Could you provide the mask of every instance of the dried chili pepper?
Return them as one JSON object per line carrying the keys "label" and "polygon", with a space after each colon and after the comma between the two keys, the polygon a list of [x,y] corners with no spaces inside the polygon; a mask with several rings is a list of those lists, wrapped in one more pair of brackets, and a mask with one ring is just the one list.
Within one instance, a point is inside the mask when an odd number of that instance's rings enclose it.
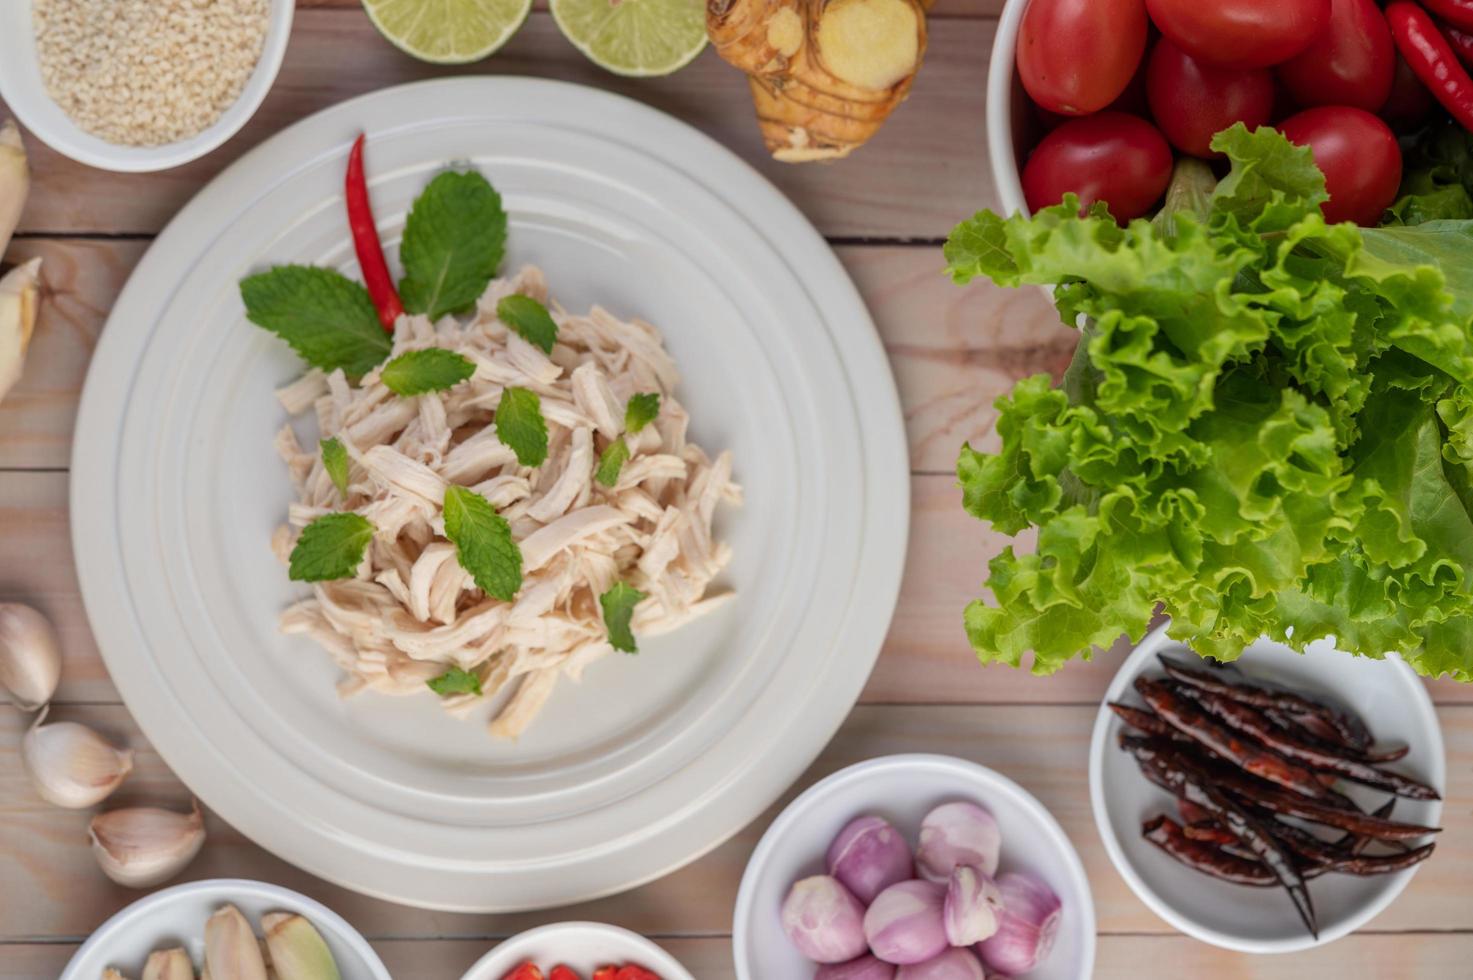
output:
{"label": "dried chili pepper", "polygon": [[1238,840],[1228,831],[1212,820],[1190,822],[1181,826],[1186,837],[1192,840],[1226,846],[1233,846]]}
{"label": "dried chili pepper", "polygon": [[1262,863],[1228,854],[1207,843],[1191,839],[1179,825],[1164,814],[1142,824],[1142,836],[1181,863],[1195,870],[1215,878],[1236,884],[1263,887],[1278,884],[1277,880]]}
{"label": "dried chili pepper", "polygon": [[1159,654],[1158,658],[1169,676],[1178,681],[1218,693],[1258,708],[1273,709],[1295,715],[1310,715],[1321,720],[1347,744],[1363,750],[1373,742],[1370,733],[1359,719],[1348,713],[1338,712],[1328,706],[1311,700],[1295,692],[1278,690],[1216,677],[1212,672],[1193,668]]}
{"label": "dried chili pepper", "polygon": [[392,334],[398,316],[405,311],[388,270],[370,202],[363,162],[364,135],[360,134],[353,144],[345,177],[345,195],[349,224],[358,261],[368,293],[376,309],[381,326]]}
{"label": "dried chili pepper", "polygon": [[1171,727],[1162,718],[1150,711],[1121,703],[1110,702],[1108,706],[1123,722],[1132,728],[1147,734],[1169,737],[1173,734]]}
{"label": "dried chili pepper", "polygon": [[[1386,7],[1385,14],[1398,50],[1416,75],[1451,115],[1466,129],[1473,131],[1473,79],[1459,62],[1452,48],[1431,17],[1418,5],[1407,0],[1397,0]],[[1438,5],[1451,9],[1468,5],[1462,0],[1434,0]],[[1449,16],[1458,26],[1473,27],[1473,23],[1461,23]]]}
{"label": "dried chili pepper", "polygon": [[1135,684],[1136,689],[1155,712],[1171,726],[1252,775],[1314,798],[1324,798],[1330,793],[1313,771],[1256,742],[1241,737],[1232,729],[1213,720],[1196,701],[1184,697],[1163,683],[1137,677]]}
{"label": "dried chili pepper", "polygon": [[1289,852],[1258,819],[1216,785],[1213,777],[1171,742],[1158,738],[1142,738],[1131,736],[1121,740],[1136,756],[1143,768],[1151,770],[1180,797],[1184,797],[1205,809],[1269,870],[1287,892],[1298,914],[1313,936],[1318,936],[1312,900],[1302,875]]}
{"label": "dried chili pepper", "polygon": [[1220,694],[1185,685],[1180,692],[1191,698],[1228,726],[1258,741],[1279,755],[1301,763],[1313,769],[1333,773],[1344,778],[1405,797],[1422,800],[1441,799],[1432,787],[1398,774],[1380,770],[1365,762],[1340,755],[1285,733],[1266,716],[1254,708]]}

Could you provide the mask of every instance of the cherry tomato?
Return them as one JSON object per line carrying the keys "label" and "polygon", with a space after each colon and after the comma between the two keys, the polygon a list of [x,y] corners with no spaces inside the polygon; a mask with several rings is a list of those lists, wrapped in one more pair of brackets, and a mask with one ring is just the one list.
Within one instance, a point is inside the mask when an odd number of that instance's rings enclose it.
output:
{"label": "cherry tomato", "polygon": [[1042,108],[1065,115],[1084,115],[1105,108],[1125,90],[1140,63],[1145,48],[1148,24],[1144,0],[1029,0],[1020,24],[1016,52],[1018,72],[1028,94]]}
{"label": "cherry tomato", "polygon": [[513,969],[502,980],[545,980],[542,971],[531,962],[526,962]]}
{"label": "cherry tomato", "polygon": [[597,968],[593,973],[592,980],[615,980],[618,969],[618,967],[610,965]]}
{"label": "cherry tomato", "polygon": [[1118,112],[1104,112],[1066,122],[1047,135],[1035,148],[1023,168],[1022,184],[1028,206],[1033,212],[1060,202],[1066,193],[1076,193],[1085,209],[1096,201],[1106,201],[1114,218],[1122,222],[1144,215],[1160,199],[1169,182],[1173,163],[1170,147],[1155,126],[1138,117]]}
{"label": "cherry tomato", "polygon": [[1396,51],[1385,17],[1373,0],[1332,0],[1329,21],[1304,50],[1277,68],[1278,76],[1300,106],[1347,105],[1374,112],[1380,109],[1390,95],[1395,71]]}
{"label": "cherry tomato", "polygon": [[548,976],[548,980],[582,980],[578,973],[565,965],[556,965],[550,972]]}
{"label": "cherry tomato", "polygon": [[1402,173],[1402,155],[1395,136],[1385,122],[1363,109],[1337,106],[1308,109],[1283,121],[1279,126],[1280,132],[1294,144],[1311,147],[1317,165],[1325,174],[1329,200],[1321,206],[1328,222],[1353,221],[1366,227],[1377,224],[1383,212],[1395,199]]}
{"label": "cherry tomato", "polygon": [[1172,144],[1184,153],[1205,158],[1216,157],[1209,145],[1214,134],[1240,121],[1253,130],[1269,122],[1274,108],[1275,86],[1272,74],[1268,69],[1225,68],[1201,62],[1164,37],[1155,46],[1149,58],[1147,74],[1147,92],[1152,115],[1161,131]]}
{"label": "cherry tomato", "polygon": [[662,980],[655,973],[633,964],[626,964],[620,968],[613,980]]}
{"label": "cherry tomato", "polygon": [[1146,0],[1150,18],[1166,37],[1200,60],[1233,67],[1247,68],[1266,67],[1286,60],[1305,48],[1330,18],[1330,0]]}
{"label": "cherry tomato", "polygon": [[1408,130],[1413,129],[1424,121],[1436,106],[1435,99],[1401,55],[1397,51],[1390,95],[1379,111],[1379,115],[1394,126]]}

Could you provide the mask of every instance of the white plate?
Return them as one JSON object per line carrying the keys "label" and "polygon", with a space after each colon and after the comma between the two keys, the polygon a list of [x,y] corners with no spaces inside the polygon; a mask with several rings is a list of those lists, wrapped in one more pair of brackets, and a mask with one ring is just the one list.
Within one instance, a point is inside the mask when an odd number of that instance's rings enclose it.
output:
{"label": "white plate", "polygon": [[[496,911],[552,906],[612,893],[663,875],[714,847],[774,801],[827,742],[859,694],[886,632],[898,590],[908,523],[908,468],[895,384],[865,307],[830,249],[796,210],[743,162],[689,127],[632,101],[566,83],[470,77],[396,87],[322,112],[260,145],[199,194],[151,247],[119,299],[92,362],[78,418],[72,477],[73,538],[85,603],[111,674],[147,737],[205,803],[258,843],[317,875],[376,896],[432,908]],[[677,633],[646,642],[639,657],[605,658],[577,685],[565,681],[531,731],[515,744],[491,740],[481,722],[450,718],[430,698],[336,697],[337,670],[311,641],[277,633],[277,613],[304,591],[288,581],[267,543],[293,495],[271,440],[284,418],[271,390],[303,369],[283,343],[244,320],[237,280],[269,263],[310,261],[357,275],[339,192],[349,141],[366,128],[374,205],[392,257],[409,203],[446,161],[472,161],[502,192],[511,217],[509,268],[539,262],[562,303],[577,310],[596,303],[659,325],[682,372],[694,439],[712,450],[731,448],[748,503],[721,520],[736,557],[725,579],[740,599]]]}
{"label": "white plate", "polygon": [[[1417,869],[1371,878],[1328,874],[1309,883],[1321,933],[1318,942],[1304,930],[1287,897],[1278,890],[1243,887],[1213,880],[1180,865],[1140,836],[1141,823],[1160,812],[1175,813],[1172,797],[1146,781],[1132,758],[1117,746],[1122,723],[1107,706],[1110,700],[1141,704],[1132,686],[1137,674],[1160,674],[1157,653],[1196,662],[1196,654],[1166,636],[1164,625],[1147,636],[1120,669],[1108,691],[1093,732],[1090,754],[1090,789],[1095,820],[1113,864],[1144,903],[1175,928],[1212,945],[1250,953],[1292,952],[1328,943],[1360,928],[1391,904],[1411,880]],[[1447,785],[1444,746],[1435,711],[1421,681],[1400,659],[1373,660],[1337,652],[1330,642],[1316,642],[1303,655],[1265,638],[1249,647],[1237,663],[1244,677],[1318,693],[1358,713],[1381,742],[1410,744],[1412,753],[1391,767],[1444,791]],[[1398,798],[1392,818],[1438,827],[1442,803]],[[1341,787],[1364,805],[1384,803],[1386,794],[1344,783]]]}
{"label": "white plate", "polygon": [[559,963],[570,967],[586,978],[598,967],[631,963],[659,974],[662,980],[696,980],[673,956],[652,942],[631,931],[605,924],[586,922],[567,922],[540,927],[520,934],[499,944],[479,961],[463,976],[462,980],[502,980],[508,972],[524,962],[531,961],[545,972]]}
{"label": "white plate", "polygon": [[823,872],[824,857],[832,840],[851,819],[869,813],[888,819],[914,848],[921,820],[935,805],[956,800],[973,801],[992,811],[1002,833],[1001,871],[1031,871],[1050,885],[1063,903],[1062,919],[1053,952],[1039,968],[1027,974],[1028,980],[1085,980],[1092,976],[1096,939],[1095,913],[1088,880],[1076,850],[1052,814],[1019,784],[986,767],[948,756],[916,754],[884,757],[860,763],[832,775],[805,791],[782,812],[763,836],[744,873],[736,904],[733,941],[738,980],[771,980],[810,977],[815,967],[802,957],[787,938],[780,921],[779,907],[793,882]]}
{"label": "white plate", "polygon": [[296,0],[268,0],[270,18],[260,59],[237,99],[209,127],[187,139],[159,146],[132,146],[110,143],[80,128],[47,93],[38,62],[32,20],[32,0],[3,0],[0,4],[0,95],[17,118],[37,137],[59,153],[90,166],[121,172],[157,171],[178,166],[210,153],[241,129],[261,105],[276,79],[285,53],[293,21]]}
{"label": "white plate", "polygon": [[308,919],[327,942],[343,980],[392,980],[389,973],[365,939],[342,918],[313,899],[278,886],[251,880],[219,879],[187,883],[156,892],[123,909],[98,928],[72,958],[59,980],[96,980],[107,967],[116,967],[127,977],[139,977],[150,951],[180,946],[188,949],[197,967],[203,965],[205,924],[211,914],[223,905],[234,904],[246,917],[259,935],[262,914],[281,911],[298,913]]}

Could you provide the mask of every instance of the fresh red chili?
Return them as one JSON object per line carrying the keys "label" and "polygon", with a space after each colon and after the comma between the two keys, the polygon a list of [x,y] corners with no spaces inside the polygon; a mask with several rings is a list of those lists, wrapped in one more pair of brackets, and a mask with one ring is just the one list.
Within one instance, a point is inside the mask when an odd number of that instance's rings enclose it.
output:
{"label": "fresh red chili", "polygon": [[1473,30],[1473,0],[1421,0],[1421,5],[1432,13],[1458,27]]}
{"label": "fresh red chili", "polygon": [[1473,32],[1467,31],[1445,24],[1439,25],[1444,36],[1455,53],[1465,66],[1473,70]]}
{"label": "fresh red chili", "polygon": [[349,158],[345,181],[345,193],[348,217],[356,254],[366,287],[384,329],[392,334],[398,316],[405,311],[388,270],[373,214],[369,197],[363,162],[364,135],[360,134],[353,145]]}
{"label": "fresh red chili", "polygon": [[[1435,21],[1418,5],[1407,0],[1397,0],[1387,7],[1385,13],[1398,49],[1413,71],[1451,115],[1466,129],[1473,131],[1473,79],[1459,62],[1452,47],[1439,30]],[[1462,5],[1473,9],[1472,0]]]}

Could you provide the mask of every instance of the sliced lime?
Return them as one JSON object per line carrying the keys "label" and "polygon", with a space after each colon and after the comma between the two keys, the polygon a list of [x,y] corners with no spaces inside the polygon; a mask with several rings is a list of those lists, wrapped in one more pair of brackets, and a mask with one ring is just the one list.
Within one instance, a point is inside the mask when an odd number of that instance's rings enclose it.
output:
{"label": "sliced lime", "polygon": [[532,6],[532,0],[362,0],[371,20],[383,35],[403,51],[424,61],[443,64],[469,63],[484,58],[502,47],[524,22]]}
{"label": "sliced lime", "polygon": [[698,55],[707,43],[705,6],[703,0],[551,0],[551,10],[558,25],[566,37],[595,63],[612,72],[628,76],[656,76],[669,74],[686,65]]}

